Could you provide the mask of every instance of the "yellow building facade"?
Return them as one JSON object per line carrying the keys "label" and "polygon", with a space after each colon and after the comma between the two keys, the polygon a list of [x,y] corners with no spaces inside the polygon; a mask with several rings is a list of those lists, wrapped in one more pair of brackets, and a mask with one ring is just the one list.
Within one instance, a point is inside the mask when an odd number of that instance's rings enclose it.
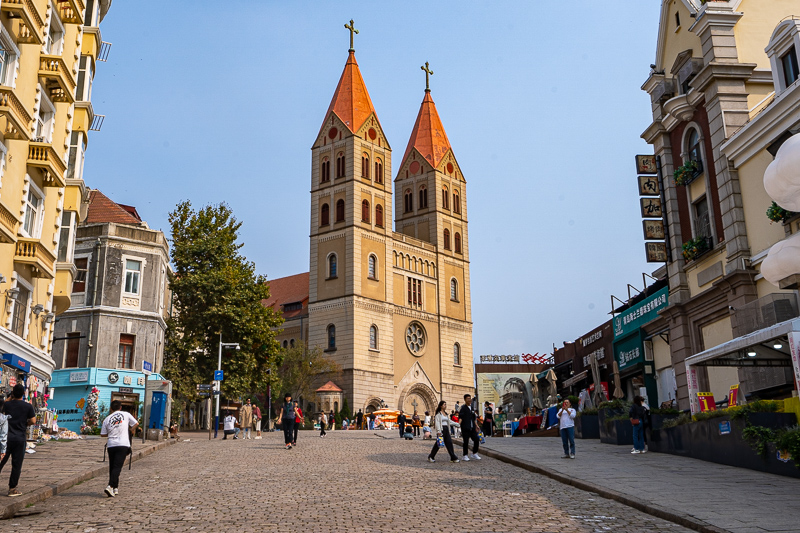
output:
{"label": "yellow building facade", "polygon": [[408,145],[394,173],[394,195],[392,184],[392,151],[369,96],[352,48],[334,96],[312,148],[310,260],[307,343],[320,348],[343,369],[336,381],[354,410],[369,410],[385,405],[411,412],[433,411],[441,398],[452,405],[466,393],[474,392],[466,182],[450,145],[428,88],[425,93]]}
{"label": "yellow building facade", "polygon": [[13,382],[34,376],[40,384],[48,381],[55,364],[51,356],[54,318],[69,308],[73,281],[86,273],[77,271],[72,258],[76,226],[86,214],[86,194],[82,173],[88,133],[95,119],[91,101],[91,90],[96,64],[109,45],[102,42],[99,25],[111,5],[111,0],[3,0],[0,4],[0,210],[0,353],[17,356],[5,358],[1,385],[7,387]]}

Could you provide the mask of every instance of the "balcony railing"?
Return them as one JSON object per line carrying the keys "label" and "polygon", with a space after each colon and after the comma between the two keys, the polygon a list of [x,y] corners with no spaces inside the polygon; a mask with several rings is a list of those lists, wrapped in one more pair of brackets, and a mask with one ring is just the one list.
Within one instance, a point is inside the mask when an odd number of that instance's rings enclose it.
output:
{"label": "balcony railing", "polygon": [[30,125],[33,118],[24,107],[15,94],[13,89],[9,87],[0,86],[0,116],[5,120],[5,124],[2,128],[5,137],[20,140],[28,140],[30,135]]}
{"label": "balcony railing", "polygon": [[0,203],[0,242],[11,243],[16,242],[18,224],[18,220],[8,208],[4,204]]}
{"label": "balcony railing", "polygon": [[51,99],[57,102],[62,102],[73,103],[76,86],[76,83],[69,68],[60,56],[46,55],[41,55],[40,60],[39,77],[46,80]]}
{"label": "balcony railing", "polygon": [[33,0],[2,0],[0,3],[0,9],[8,14],[9,18],[14,19],[19,19],[19,24],[17,27],[17,37],[20,42],[27,43],[42,44],[43,40],[43,29],[45,25],[44,19],[37,9]]}
{"label": "balcony railing", "polygon": [[733,331],[734,337],[739,337],[800,316],[797,297],[792,293],[773,293],[751,302],[741,307],[736,308],[733,314]]}
{"label": "balcony railing", "polygon": [[43,175],[43,182],[46,187],[64,187],[66,184],[65,179],[66,165],[61,158],[49,143],[39,142],[31,142],[29,145],[29,150],[27,162],[27,166],[39,168]]}
{"label": "balcony railing", "polygon": [[83,19],[82,14],[85,7],[82,0],[56,0],[59,7],[59,11],[62,21],[66,23],[83,24]]}
{"label": "balcony railing", "polygon": [[51,279],[55,277],[54,268],[56,258],[51,251],[46,248],[38,239],[24,238],[18,238],[16,245],[16,249],[14,258],[14,262],[26,264],[32,268],[33,272],[36,277],[49,278]]}

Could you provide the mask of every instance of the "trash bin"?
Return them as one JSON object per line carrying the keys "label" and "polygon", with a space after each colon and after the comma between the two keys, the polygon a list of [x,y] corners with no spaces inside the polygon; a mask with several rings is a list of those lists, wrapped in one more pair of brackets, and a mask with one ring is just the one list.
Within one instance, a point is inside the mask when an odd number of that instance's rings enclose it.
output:
{"label": "trash bin", "polygon": [[148,425],[148,429],[154,429],[163,430],[167,403],[167,393],[160,391],[154,391],[152,394],[152,404],[150,408],[150,417]]}

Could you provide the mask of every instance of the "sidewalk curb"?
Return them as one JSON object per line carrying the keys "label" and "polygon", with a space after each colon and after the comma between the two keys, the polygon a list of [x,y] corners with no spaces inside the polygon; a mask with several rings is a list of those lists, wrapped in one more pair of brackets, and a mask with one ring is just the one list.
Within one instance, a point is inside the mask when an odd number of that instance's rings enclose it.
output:
{"label": "sidewalk curb", "polygon": [[[554,480],[586,491],[595,493],[605,498],[613,500],[648,514],[677,524],[701,533],[731,533],[730,531],[712,525],[685,514],[647,502],[635,499],[627,495],[590,482],[573,478],[551,469],[483,447],[480,453],[528,471],[546,476]],[[463,441],[459,439],[453,439],[453,443],[463,445]]]}
{"label": "sidewalk curb", "polygon": [[[108,463],[106,462],[99,466],[76,475],[59,483],[47,485],[34,492],[12,500],[12,503],[5,504],[0,509],[0,520],[10,519],[14,517],[16,513],[25,509],[29,506],[46,500],[73,487],[79,483],[83,482],[108,472]],[[167,440],[152,445],[132,453],[132,461],[137,461],[163,448],[176,443],[176,440]]]}

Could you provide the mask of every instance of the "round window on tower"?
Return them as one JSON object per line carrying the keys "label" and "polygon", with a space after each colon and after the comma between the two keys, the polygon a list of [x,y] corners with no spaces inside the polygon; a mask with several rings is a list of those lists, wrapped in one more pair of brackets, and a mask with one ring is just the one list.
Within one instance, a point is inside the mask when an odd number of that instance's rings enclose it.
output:
{"label": "round window on tower", "polygon": [[426,343],[426,334],[424,328],[420,323],[415,321],[409,324],[406,330],[406,344],[410,352],[415,356],[420,356],[424,354]]}

